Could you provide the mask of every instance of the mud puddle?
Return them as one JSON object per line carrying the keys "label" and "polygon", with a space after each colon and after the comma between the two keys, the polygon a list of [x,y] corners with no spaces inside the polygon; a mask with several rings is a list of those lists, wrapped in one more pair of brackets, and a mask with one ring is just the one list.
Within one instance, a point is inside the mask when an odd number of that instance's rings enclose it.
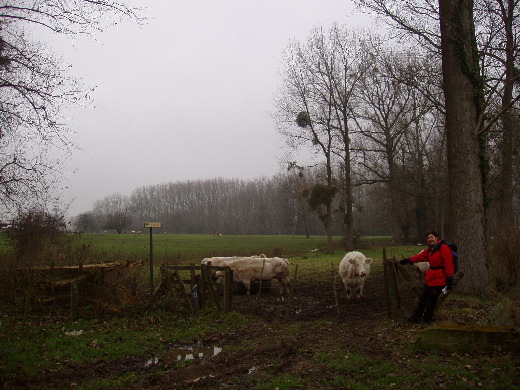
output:
{"label": "mud puddle", "polygon": [[168,364],[172,364],[181,361],[185,361],[189,360],[206,358],[215,356],[221,352],[223,348],[216,346],[200,346],[196,345],[194,346],[178,346],[174,347],[169,350],[164,354],[159,357],[154,357],[150,359],[145,363],[145,367],[147,367],[161,363]]}

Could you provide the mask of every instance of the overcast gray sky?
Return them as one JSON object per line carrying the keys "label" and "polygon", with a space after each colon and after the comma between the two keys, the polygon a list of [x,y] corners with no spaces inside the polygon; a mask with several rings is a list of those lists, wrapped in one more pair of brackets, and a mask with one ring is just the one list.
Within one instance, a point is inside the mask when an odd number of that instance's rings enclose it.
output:
{"label": "overcast gray sky", "polygon": [[96,36],[97,40],[58,41],[51,44],[65,62],[71,64],[73,74],[94,88],[92,108],[75,108],[68,114],[71,126],[78,134],[72,139],[83,149],[75,152],[67,163],[65,202],[72,202],[69,212],[70,217],[91,210],[95,201],[116,193],[128,196],[137,187],[170,182],[222,177],[248,179],[264,176],[271,177],[285,168],[279,163],[286,150],[272,120],[273,98],[280,83],[281,55],[291,39],[306,40],[311,30],[318,26],[328,27],[334,23],[357,27],[366,26],[368,18],[358,14],[349,0],[221,0],[177,1],[167,0],[135,1],[131,3],[146,5],[148,22],[142,27],[124,22]]}

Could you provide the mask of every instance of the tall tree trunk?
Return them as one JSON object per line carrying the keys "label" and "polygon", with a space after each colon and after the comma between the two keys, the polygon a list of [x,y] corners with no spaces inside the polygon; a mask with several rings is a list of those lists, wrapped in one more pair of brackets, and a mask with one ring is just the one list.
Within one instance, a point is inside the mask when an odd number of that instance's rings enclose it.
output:
{"label": "tall tree trunk", "polygon": [[343,121],[345,130],[343,134],[344,155],[345,175],[345,212],[344,216],[345,232],[345,251],[351,251],[354,249],[353,214],[353,198],[352,179],[351,164],[350,141],[348,126],[348,120],[344,115]]}
{"label": "tall tree trunk", "polygon": [[481,140],[478,133],[477,124],[481,108],[482,88],[480,80],[473,19],[473,0],[439,0],[442,56],[443,86],[445,95],[449,184],[449,232],[447,238],[458,243],[461,260],[460,269],[465,275],[457,287],[460,292],[487,296],[490,292],[486,247],[483,178],[481,168]]}
{"label": "tall tree trunk", "polygon": [[401,245],[405,243],[405,232],[403,228],[403,224],[402,195],[399,191],[398,187],[400,184],[398,176],[399,169],[398,169],[394,160],[394,154],[392,142],[388,142],[386,148],[387,161],[389,169],[388,191],[389,193],[391,205],[391,212],[393,232],[393,242],[397,245]]}
{"label": "tall tree trunk", "polygon": [[423,236],[427,229],[425,224],[426,218],[426,214],[427,202],[425,194],[425,181],[424,176],[421,169],[417,174],[421,175],[419,181],[420,185],[419,190],[415,198],[416,206],[415,212],[416,224],[416,231],[415,242],[423,242]]}
{"label": "tall tree trunk", "polygon": [[333,196],[331,195],[333,190],[333,181],[331,156],[330,147],[331,143],[329,141],[329,148],[327,151],[326,165],[327,173],[327,194],[325,223],[326,227],[327,241],[327,254],[334,254],[333,238],[332,231],[332,206]]}
{"label": "tall tree trunk", "polygon": [[[499,226],[507,229],[513,227],[513,147],[514,143],[513,138],[513,123],[511,109],[505,113],[503,120],[502,159],[501,186],[501,198]],[[506,38],[505,53],[506,57],[505,66],[505,80],[504,93],[502,99],[502,107],[506,108],[510,107],[513,97],[513,82],[515,77],[514,60],[515,52],[513,31],[514,3],[512,0],[508,0],[505,8],[503,17],[506,33]]]}

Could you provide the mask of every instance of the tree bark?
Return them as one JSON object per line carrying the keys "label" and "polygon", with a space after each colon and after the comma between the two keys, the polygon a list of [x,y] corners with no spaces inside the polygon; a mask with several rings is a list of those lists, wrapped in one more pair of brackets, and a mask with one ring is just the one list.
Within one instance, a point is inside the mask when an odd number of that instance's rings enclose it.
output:
{"label": "tree bark", "polygon": [[[513,226],[513,169],[514,129],[511,108],[505,114],[503,120],[502,164],[501,183],[501,202],[499,226],[507,230]],[[515,54],[514,36],[513,32],[514,4],[513,0],[507,0],[507,6],[503,4],[503,13],[502,17],[504,22],[506,39],[505,48],[505,80],[504,91],[502,101],[502,108],[506,109],[511,106],[513,98],[513,85],[515,77],[515,70],[514,66]]]}
{"label": "tree bark", "polygon": [[458,287],[458,292],[488,296],[490,292],[489,277],[487,266],[483,180],[481,166],[481,141],[477,127],[482,98],[482,85],[480,81],[476,42],[473,21],[473,0],[439,0],[442,56],[443,86],[445,94],[449,184],[449,223],[447,239],[458,242],[460,255],[460,270],[465,274]]}
{"label": "tree bark", "polygon": [[353,192],[351,164],[350,141],[348,127],[348,120],[344,117],[344,126],[345,130],[343,135],[344,155],[345,175],[344,173],[345,187],[344,195],[345,199],[345,210],[344,214],[345,234],[345,250],[350,251],[354,250],[354,231],[353,227],[354,223],[353,214]]}

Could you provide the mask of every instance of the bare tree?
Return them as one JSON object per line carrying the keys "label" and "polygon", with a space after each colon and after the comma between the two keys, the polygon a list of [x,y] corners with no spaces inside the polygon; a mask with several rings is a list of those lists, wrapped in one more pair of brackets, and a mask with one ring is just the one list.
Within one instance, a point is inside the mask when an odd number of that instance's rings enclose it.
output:
{"label": "bare tree", "polygon": [[[316,209],[321,203],[327,208],[322,216],[326,225],[332,223],[332,204],[334,196],[339,189],[336,182],[341,184],[341,201],[338,210],[342,213],[345,233],[345,250],[352,250],[354,237],[353,196],[351,142],[351,127],[356,125],[353,117],[361,78],[368,68],[360,42],[366,38],[367,32],[355,31],[334,24],[326,34],[322,29],[313,29],[306,45],[295,43],[289,46],[286,56],[287,69],[280,100],[278,101],[279,113],[278,120],[281,130],[289,144],[297,146],[303,143],[315,148],[319,155],[325,159],[325,185],[316,185],[310,192],[310,199]],[[335,165],[342,165],[341,178],[334,178],[333,173]],[[298,125],[306,131],[296,128],[289,120],[296,116]]]}
{"label": "bare tree", "polygon": [[439,54],[441,46],[441,39],[439,27],[439,19],[438,4],[437,0],[355,0],[355,2],[360,8],[368,10],[382,17],[382,21],[386,23],[394,34],[394,37],[400,40],[412,40],[414,44],[422,47],[426,50],[435,54]]}
{"label": "bare tree", "polygon": [[[41,43],[33,40],[27,30],[47,29],[56,34],[86,34],[98,31],[122,18],[129,18],[140,21],[136,10],[114,0],[67,0],[63,1],[43,0],[38,1],[14,0],[0,4],[0,158],[0,211],[6,213],[29,202],[43,204],[57,198],[51,191],[61,175],[60,162],[75,146],[69,141],[70,133],[61,114],[65,106],[80,102],[89,91],[70,75],[48,48]],[[57,149],[61,154],[57,159],[52,158]]]}
{"label": "bare tree", "polygon": [[[485,85],[486,79],[482,77],[478,53],[479,47],[475,32],[475,24],[487,18],[477,12],[486,7],[477,7],[474,14],[474,3],[485,5],[485,1],[462,0],[455,2],[451,0],[425,0],[411,1],[382,0],[368,1],[360,0],[360,4],[383,16],[390,25],[410,38],[414,39],[434,51],[441,48],[446,112],[447,144],[450,200],[449,205],[450,212],[449,235],[451,239],[459,241],[461,254],[471,262],[471,266],[461,267],[468,275],[460,285],[463,292],[489,294],[485,230],[486,211],[484,201],[487,179],[486,143],[485,134],[493,123],[504,113],[505,105],[498,112],[492,113],[486,108],[499,91],[497,82]],[[487,2],[499,6],[501,15],[514,15],[516,1],[498,1]],[[506,16],[503,21],[511,22],[511,18]],[[482,32],[483,25],[479,24],[479,32]],[[430,23],[437,19],[440,23]],[[507,8],[513,13],[504,12]],[[507,71],[502,73],[501,80]],[[482,53],[486,52],[480,47]]]}
{"label": "bare tree", "polygon": [[399,53],[383,47],[379,42],[373,42],[365,49],[372,54],[370,59],[371,69],[365,76],[359,92],[359,97],[362,102],[357,110],[355,118],[358,124],[358,133],[363,136],[358,141],[360,145],[358,152],[364,155],[362,162],[370,174],[366,179],[366,183],[383,182],[387,185],[393,219],[394,241],[400,243],[409,242],[411,214],[410,201],[403,201],[407,197],[406,184],[406,177],[407,153],[403,145],[405,135],[411,132],[412,128],[423,120],[424,116],[431,110],[431,105],[418,93],[414,86],[403,82],[402,68],[406,72],[408,62],[420,61],[420,57],[415,57],[408,53]]}
{"label": "bare tree", "polygon": [[482,134],[479,122],[483,107],[482,91],[483,87],[480,75],[477,48],[473,20],[473,0],[463,0],[456,2],[449,0],[438,0],[441,19],[442,53],[442,62],[446,108],[446,118],[449,180],[450,188],[450,235],[465,245],[461,247],[461,256],[471,261],[460,266],[465,275],[458,288],[463,292],[488,295],[490,291],[488,271],[486,265],[487,259],[485,229],[485,219],[481,157]]}
{"label": "bare tree", "polygon": [[[494,123],[494,119],[500,117],[499,124],[500,133],[498,150],[500,155],[498,172],[499,184],[499,228],[510,229],[513,224],[513,159],[515,147],[514,126],[514,119],[515,111],[511,109],[520,99],[518,88],[520,81],[518,66],[520,43],[520,23],[519,0],[477,0],[475,4],[475,11],[479,28],[477,39],[481,53],[482,68],[488,91],[486,98],[488,110],[493,112],[493,119],[480,131],[485,132]],[[485,123],[483,114],[481,114],[481,122]],[[515,84],[517,90],[515,94]]]}
{"label": "bare tree", "polygon": [[[440,58],[429,53],[419,53],[408,50],[389,69],[391,77],[401,84],[411,88],[411,116],[412,120],[403,135],[402,141],[399,147],[403,172],[401,188],[403,198],[410,199],[408,207],[412,209],[407,215],[411,218],[415,217],[415,240],[421,243],[424,231],[433,228],[444,234],[444,222],[447,212],[447,207],[443,207],[448,201],[447,191],[446,144],[444,126],[444,107]],[[411,220],[403,224],[404,233],[413,225]]]}
{"label": "bare tree", "polygon": [[341,208],[345,229],[345,250],[350,251],[354,249],[354,222],[353,209],[354,199],[353,192],[352,165],[353,157],[351,151],[351,145],[352,129],[356,127],[355,111],[359,101],[360,86],[370,67],[369,55],[363,47],[363,42],[372,38],[367,31],[352,31],[344,27],[335,25],[330,29],[329,36],[330,45],[322,53],[325,65],[323,76],[331,87],[331,102],[334,109],[335,145],[333,152],[338,157],[342,164],[341,180],[342,184],[342,204]]}
{"label": "bare tree", "polygon": [[317,211],[325,209],[319,214],[327,232],[328,246],[328,252],[333,253],[332,228],[332,204],[337,191],[333,176],[333,152],[335,133],[335,109],[332,96],[334,92],[329,72],[330,68],[334,63],[334,59],[329,56],[330,52],[327,48],[329,43],[322,29],[314,29],[305,45],[295,42],[291,43],[285,52],[285,73],[280,97],[277,102],[278,110],[277,120],[280,132],[285,138],[287,143],[295,147],[306,145],[312,147],[314,151],[324,159],[324,178],[323,183],[316,183],[310,192],[309,201],[312,208]]}

